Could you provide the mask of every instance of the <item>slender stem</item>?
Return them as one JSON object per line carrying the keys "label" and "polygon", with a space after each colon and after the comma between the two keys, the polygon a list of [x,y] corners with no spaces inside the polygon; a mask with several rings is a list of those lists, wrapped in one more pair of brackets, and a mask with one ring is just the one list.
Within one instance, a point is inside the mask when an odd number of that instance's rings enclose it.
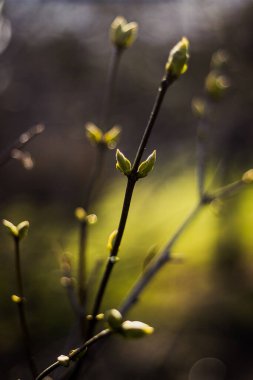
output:
{"label": "slender stem", "polygon": [[163,101],[164,97],[169,86],[174,82],[175,78],[167,76],[162,79],[158,89],[157,95],[148,122],[138,149],[131,173],[128,178],[122,210],[118,230],[115,241],[100,284],[96,297],[92,312],[93,317],[88,328],[87,337],[92,336],[96,325],[96,316],[99,312],[108,283],[113,269],[121,242],[124,233],[134,188],[138,178],[137,175],[138,167],[149,138]]}
{"label": "slender stem", "polygon": [[199,212],[201,208],[204,204],[199,202],[186,218],[169,241],[168,242],[164,249],[161,253],[158,258],[153,264],[151,263],[145,272],[141,276],[133,287],[126,299],[120,308],[121,313],[124,314],[132,307],[132,305],[136,303],[138,299],[140,294],[143,290],[149,283],[156,274],[171,258],[170,253],[171,255],[171,249],[178,239],[193,220]]}
{"label": "slender stem", "polygon": [[39,124],[29,129],[25,132],[20,135],[18,139],[14,141],[11,145],[2,152],[0,154],[0,167],[7,163],[8,161],[12,159],[12,151],[15,149],[21,149],[29,142],[34,138],[43,132],[45,128],[43,124]]}
{"label": "slender stem", "polygon": [[106,89],[103,102],[101,117],[100,124],[100,128],[106,132],[109,128],[109,117],[110,115],[113,102],[116,85],[118,72],[119,70],[119,66],[122,54],[124,50],[125,49],[114,48],[112,57],[108,73],[108,77],[107,82]]}
{"label": "slender stem", "polygon": [[25,314],[24,301],[24,296],[22,276],[21,270],[19,238],[18,237],[14,239],[15,245],[15,265],[17,282],[18,296],[20,297],[20,301],[17,304],[18,308],[19,318],[21,328],[23,336],[23,341],[25,348],[27,359],[31,373],[34,379],[37,375],[37,369],[32,355],[30,335],[26,318]]}
{"label": "slender stem", "polygon": [[[90,339],[88,340],[82,345],[79,348],[72,350],[68,356],[70,361],[74,361],[78,359],[82,353],[84,353],[86,349],[98,341],[112,334],[112,331],[109,329],[105,329]],[[59,367],[63,365],[61,363],[58,359],[57,361],[53,363],[44,370],[37,376],[35,380],[42,380],[54,370]]]}

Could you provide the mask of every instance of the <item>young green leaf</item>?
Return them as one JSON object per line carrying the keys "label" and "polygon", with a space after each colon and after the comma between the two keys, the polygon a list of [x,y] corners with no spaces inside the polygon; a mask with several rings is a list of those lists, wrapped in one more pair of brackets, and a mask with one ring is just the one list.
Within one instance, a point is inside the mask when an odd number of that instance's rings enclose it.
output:
{"label": "young green leaf", "polygon": [[155,164],[156,158],[156,150],[154,150],[152,154],[144,161],[139,165],[138,172],[137,171],[138,178],[143,178],[147,176],[153,169]]}
{"label": "young green leaf", "polygon": [[101,129],[97,127],[94,123],[93,123],[90,122],[85,125],[86,133],[86,135],[89,141],[93,144],[97,144],[101,143],[103,137],[103,133]]}
{"label": "young green leaf", "polygon": [[119,149],[117,149],[116,154],[116,168],[124,174],[127,175],[129,175],[131,171],[131,163],[124,155]]}
{"label": "young green leaf", "polygon": [[124,337],[129,338],[140,338],[151,334],[154,332],[154,328],[145,323],[138,321],[130,321],[126,320],[128,321],[123,322],[121,326],[121,332]]}

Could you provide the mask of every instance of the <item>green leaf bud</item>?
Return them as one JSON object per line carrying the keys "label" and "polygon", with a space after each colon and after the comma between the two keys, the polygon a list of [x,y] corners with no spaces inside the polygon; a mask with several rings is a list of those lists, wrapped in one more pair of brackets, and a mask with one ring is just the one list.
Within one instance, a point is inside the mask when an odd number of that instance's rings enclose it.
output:
{"label": "green leaf bud", "polygon": [[117,149],[116,154],[116,168],[124,174],[127,175],[129,175],[131,171],[131,163],[124,155],[119,149]]}
{"label": "green leaf bud", "polygon": [[16,295],[12,295],[11,298],[11,300],[15,303],[21,303],[22,302],[22,298]]}
{"label": "green leaf bud", "polygon": [[114,244],[118,231],[119,230],[114,230],[109,236],[107,244],[107,248],[110,252],[112,249]]}
{"label": "green leaf bud", "polygon": [[68,367],[70,362],[70,358],[68,356],[64,355],[61,355],[57,357],[57,359],[60,364],[61,365],[65,367]]}
{"label": "green leaf bud", "polygon": [[126,320],[128,321],[123,322],[121,326],[121,332],[124,337],[129,338],[140,338],[151,334],[154,332],[154,328],[150,326],[149,325],[139,321],[130,321]]}
{"label": "green leaf bud", "polygon": [[93,123],[90,122],[85,125],[86,133],[86,135],[89,141],[93,144],[98,144],[102,142],[103,134],[102,130],[99,128]]}
{"label": "green leaf bud", "polygon": [[170,52],[167,63],[166,62],[165,68],[167,75],[171,76],[171,77],[176,79],[180,77],[183,73],[185,73],[188,67],[189,55],[189,42],[187,38],[183,37],[172,49]]}
{"label": "green leaf bud", "polygon": [[154,150],[152,154],[148,156],[148,158],[139,165],[138,172],[137,171],[138,178],[143,178],[147,176],[153,169],[155,164],[156,158],[156,150]]}
{"label": "green leaf bud", "polygon": [[27,234],[29,227],[29,223],[28,221],[24,221],[20,223],[16,226],[12,223],[9,221],[4,219],[3,221],[3,225],[7,228],[9,232],[14,238],[23,239]]}
{"label": "green leaf bud", "polygon": [[250,169],[244,173],[242,177],[242,179],[243,183],[248,184],[249,184],[253,183],[253,169]]}
{"label": "green leaf bud", "polygon": [[203,118],[206,114],[206,105],[205,101],[201,98],[198,98],[196,97],[192,99],[191,108],[192,106],[192,111],[195,116],[199,118]]}
{"label": "green leaf bud", "polygon": [[136,22],[132,22],[128,23],[126,19],[124,17],[118,16],[117,16],[112,23],[110,29],[110,38],[115,47],[120,48],[127,48],[131,46],[133,44],[137,37],[138,31],[138,25]]}
{"label": "green leaf bud", "polygon": [[98,219],[97,216],[98,215],[92,214],[88,214],[86,220],[87,218],[87,223],[90,225],[96,224]]}
{"label": "green leaf bud", "polygon": [[123,322],[123,319],[121,313],[116,309],[111,309],[107,311],[106,311],[105,315],[105,319],[109,326],[112,330],[116,330],[120,328]]}
{"label": "green leaf bud", "polygon": [[9,233],[14,237],[18,237],[19,234],[17,226],[14,225],[14,224],[7,220],[3,219],[2,224],[3,222],[3,225],[7,228]]}
{"label": "green leaf bud", "polygon": [[114,126],[107,132],[103,135],[103,140],[105,144],[106,144],[109,149],[114,149],[116,146],[118,142],[121,132],[121,128],[118,126]]}
{"label": "green leaf bud", "polygon": [[75,210],[74,214],[75,214],[76,219],[80,222],[85,222],[86,220],[87,214],[85,210],[81,207],[77,207]]}
{"label": "green leaf bud", "polygon": [[218,100],[224,96],[230,86],[230,82],[228,78],[226,76],[218,74],[216,71],[211,71],[206,78],[205,83],[205,88],[209,96],[215,100]]}
{"label": "green leaf bud", "polygon": [[17,226],[18,231],[19,235],[19,239],[22,239],[27,235],[29,227],[29,223],[28,221],[24,221],[20,223]]}

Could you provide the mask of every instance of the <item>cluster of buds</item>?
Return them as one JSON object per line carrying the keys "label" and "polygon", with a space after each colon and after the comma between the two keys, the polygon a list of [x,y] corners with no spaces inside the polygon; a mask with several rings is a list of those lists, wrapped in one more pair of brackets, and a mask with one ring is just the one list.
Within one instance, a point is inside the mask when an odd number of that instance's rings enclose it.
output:
{"label": "cluster of buds", "polygon": [[89,141],[94,145],[103,145],[107,147],[109,149],[114,149],[116,146],[120,137],[121,129],[118,125],[113,127],[108,131],[104,133],[103,132],[103,131],[93,123],[90,122],[85,125],[86,133],[86,135]]}
{"label": "cluster of buds", "polygon": [[208,95],[214,100],[218,100],[222,98],[230,87],[230,81],[228,77],[222,73],[222,69],[226,66],[229,60],[228,54],[223,50],[219,50],[213,54],[211,60],[210,66],[211,70],[207,76],[205,82],[205,89]]}
{"label": "cluster of buds", "polygon": [[[156,158],[156,150],[154,150],[148,157],[148,158],[141,163],[138,168],[137,173],[137,179],[146,177],[153,169],[155,164]],[[116,168],[125,175],[128,176],[131,174],[132,170],[132,165],[129,159],[118,149],[117,148],[116,155]]]}
{"label": "cluster of buds", "polygon": [[130,320],[123,321],[123,318],[120,312],[116,309],[110,309],[112,310],[108,310],[105,314],[105,319],[109,327],[112,331],[121,335],[126,338],[140,338],[151,334],[154,332],[154,328],[145,323],[138,321],[128,321]]}
{"label": "cluster of buds", "polygon": [[87,214],[87,212],[82,207],[78,207],[75,209],[75,213],[74,213],[77,220],[81,223],[87,223],[91,225],[97,223],[97,216],[94,214]]}

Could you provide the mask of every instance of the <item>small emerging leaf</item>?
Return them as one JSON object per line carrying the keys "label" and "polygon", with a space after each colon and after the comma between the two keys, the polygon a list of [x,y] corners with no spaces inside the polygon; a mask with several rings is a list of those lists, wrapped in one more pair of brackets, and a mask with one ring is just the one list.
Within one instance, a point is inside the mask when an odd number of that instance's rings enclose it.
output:
{"label": "small emerging leaf", "polygon": [[112,249],[114,244],[118,231],[119,230],[114,230],[109,236],[107,244],[107,248],[110,252]]}
{"label": "small emerging leaf", "polygon": [[87,138],[88,138],[91,143],[96,145],[97,144],[101,143],[103,137],[103,133],[101,129],[96,126],[95,124],[90,122],[85,125],[86,133]]}
{"label": "small emerging leaf", "polygon": [[3,225],[7,228],[10,234],[15,238],[23,239],[27,234],[29,227],[29,223],[28,221],[24,221],[20,223],[16,226],[12,223],[9,221],[4,219],[3,221]]}
{"label": "small emerging leaf", "polygon": [[120,136],[121,132],[121,128],[118,126],[114,126],[114,127],[109,130],[109,131],[104,134],[103,139],[105,143],[109,149],[114,149],[116,146]]}
{"label": "small emerging leaf", "polygon": [[131,163],[124,155],[119,149],[117,149],[116,154],[116,168],[124,174],[127,175],[129,175],[131,171]]}
{"label": "small emerging leaf", "polygon": [[138,174],[138,178],[143,178],[147,176],[153,169],[155,164],[156,158],[156,150],[154,150],[152,154],[144,161],[141,163],[138,169],[137,176]]}

